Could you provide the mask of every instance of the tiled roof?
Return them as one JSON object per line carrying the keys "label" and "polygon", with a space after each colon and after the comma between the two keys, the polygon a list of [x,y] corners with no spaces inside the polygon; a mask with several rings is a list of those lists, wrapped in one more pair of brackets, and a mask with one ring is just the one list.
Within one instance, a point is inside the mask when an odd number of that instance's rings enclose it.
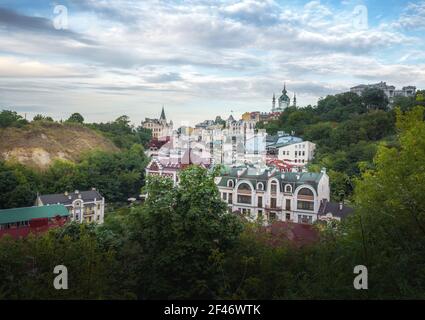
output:
{"label": "tiled roof", "polygon": [[33,219],[46,218],[53,218],[57,216],[65,217],[69,215],[68,211],[64,205],[50,205],[46,206],[32,207],[16,208],[10,209],[0,210],[0,224],[14,223],[19,222],[25,221],[29,221]]}
{"label": "tiled roof", "polygon": [[340,203],[331,202],[325,201],[323,201],[320,206],[318,213],[319,216],[326,216],[326,214],[331,213],[334,217],[338,217],[342,219],[346,218],[346,217],[354,212],[353,208],[342,205],[342,209]]}
{"label": "tiled roof", "polygon": [[222,176],[220,182],[219,180],[218,186],[227,187],[227,183],[230,179],[234,181],[236,186],[236,180],[248,180],[252,182],[255,189],[257,182],[264,182],[265,190],[267,187],[267,181],[272,178],[276,179],[280,182],[281,190],[284,190],[284,186],[288,184],[292,185],[292,190],[295,190],[298,186],[302,185],[307,184],[311,186],[317,190],[317,186],[319,182],[323,176],[323,173],[300,172],[302,173],[288,172],[282,173],[278,171],[273,172],[273,174],[269,177],[273,170],[268,169],[260,171],[256,173],[255,169],[249,169],[245,171],[242,175],[238,176],[238,172],[239,172],[245,167],[238,167],[232,168]]}
{"label": "tiled roof", "polygon": [[38,196],[43,204],[43,205],[62,204],[66,205],[71,204],[74,200],[79,199],[79,195],[84,202],[90,202],[95,200],[93,199],[100,200],[104,197],[96,190],[91,190],[89,191],[83,191],[76,193],[71,191],[68,195],[62,194],[54,194],[44,195]]}

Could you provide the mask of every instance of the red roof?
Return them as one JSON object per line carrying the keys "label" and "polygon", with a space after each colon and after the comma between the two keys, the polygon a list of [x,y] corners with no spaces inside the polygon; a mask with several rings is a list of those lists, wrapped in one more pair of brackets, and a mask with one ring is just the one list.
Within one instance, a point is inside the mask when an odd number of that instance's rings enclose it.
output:
{"label": "red roof", "polygon": [[271,226],[265,227],[266,232],[268,232],[271,236],[270,242],[274,245],[279,245],[284,243],[289,242],[298,247],[314,244],[320,240],[320,235],[318,230],[312,225],[308,224],[294,223],[290,222],[276,221]]}

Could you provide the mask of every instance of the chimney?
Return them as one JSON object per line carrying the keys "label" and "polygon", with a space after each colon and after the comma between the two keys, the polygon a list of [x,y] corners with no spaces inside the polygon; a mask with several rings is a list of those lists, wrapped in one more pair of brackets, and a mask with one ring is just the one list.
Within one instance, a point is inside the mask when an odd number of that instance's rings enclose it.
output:
{"label": "chimney", "polygon": [[91,191],[92,189],[92,191],[96,191],[96,188],[92,187]]}
{"label": "chimney", "polygon": [[78,194],[78,198],[81,199],[81,194]]}
{"label": "chimney", "polygon": [[75,194],[79,194],[79,190],[75,190]]}
{"label": "chimney", "polygon": [[64,195],[67,196],[68,196],[68,191],[65,191]]}
{"label": "chimney", "polygon": [[342,211],[343,207],[343,202],[340,202],[339,205],[339,210]]}

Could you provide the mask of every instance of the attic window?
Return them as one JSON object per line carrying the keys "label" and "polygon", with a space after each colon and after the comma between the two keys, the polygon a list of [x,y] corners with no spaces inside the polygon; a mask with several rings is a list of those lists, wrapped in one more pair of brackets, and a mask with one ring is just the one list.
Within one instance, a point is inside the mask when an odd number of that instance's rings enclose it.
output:
{"label": "attic window", "polygon": [[229,180],[227,183],[227,185],[229,188],[233,188],[234,187],[234,183],[233,180]]}
{"label": "attic window", "polygon": [[264,184],[260,182],[257,184],[257,189],[261,191],[265,190],[264,189]]}
{"label": "attic window", "polygon": [[292,188],[291,185],[286,185],[285,188],[285,192],[287,193],[291,193],[292,192]]}

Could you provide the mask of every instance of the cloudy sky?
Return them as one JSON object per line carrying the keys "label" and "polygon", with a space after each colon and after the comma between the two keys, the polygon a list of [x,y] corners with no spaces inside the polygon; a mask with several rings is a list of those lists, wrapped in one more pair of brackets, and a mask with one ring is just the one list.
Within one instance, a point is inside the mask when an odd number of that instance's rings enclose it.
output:
{"label": "cloudy sky", "polygon": [[163,104],[167,114],[177,125],[186,120],[191,124],[220,115],[227,117],[233,111],[236,117],[245,111],[269,111],[273,92],[280,93],[285,81],[291,96],[296,92],[299,105],[316,104],[318,97],[345,91],[355,84],[386,81],[397,86],[412,85],[425,89],[425,1],[377,0],[313,1],[275,0],[163,0],[134,1],[130,0],[67,0],[60,1],[0,0],[0,108],[12,109],[31,117],[39,112],[58,119],[67,118],[71,112],[79,112],[89,121],[109,121],[125,113],[137,124],[145,117],[158,117]]}

